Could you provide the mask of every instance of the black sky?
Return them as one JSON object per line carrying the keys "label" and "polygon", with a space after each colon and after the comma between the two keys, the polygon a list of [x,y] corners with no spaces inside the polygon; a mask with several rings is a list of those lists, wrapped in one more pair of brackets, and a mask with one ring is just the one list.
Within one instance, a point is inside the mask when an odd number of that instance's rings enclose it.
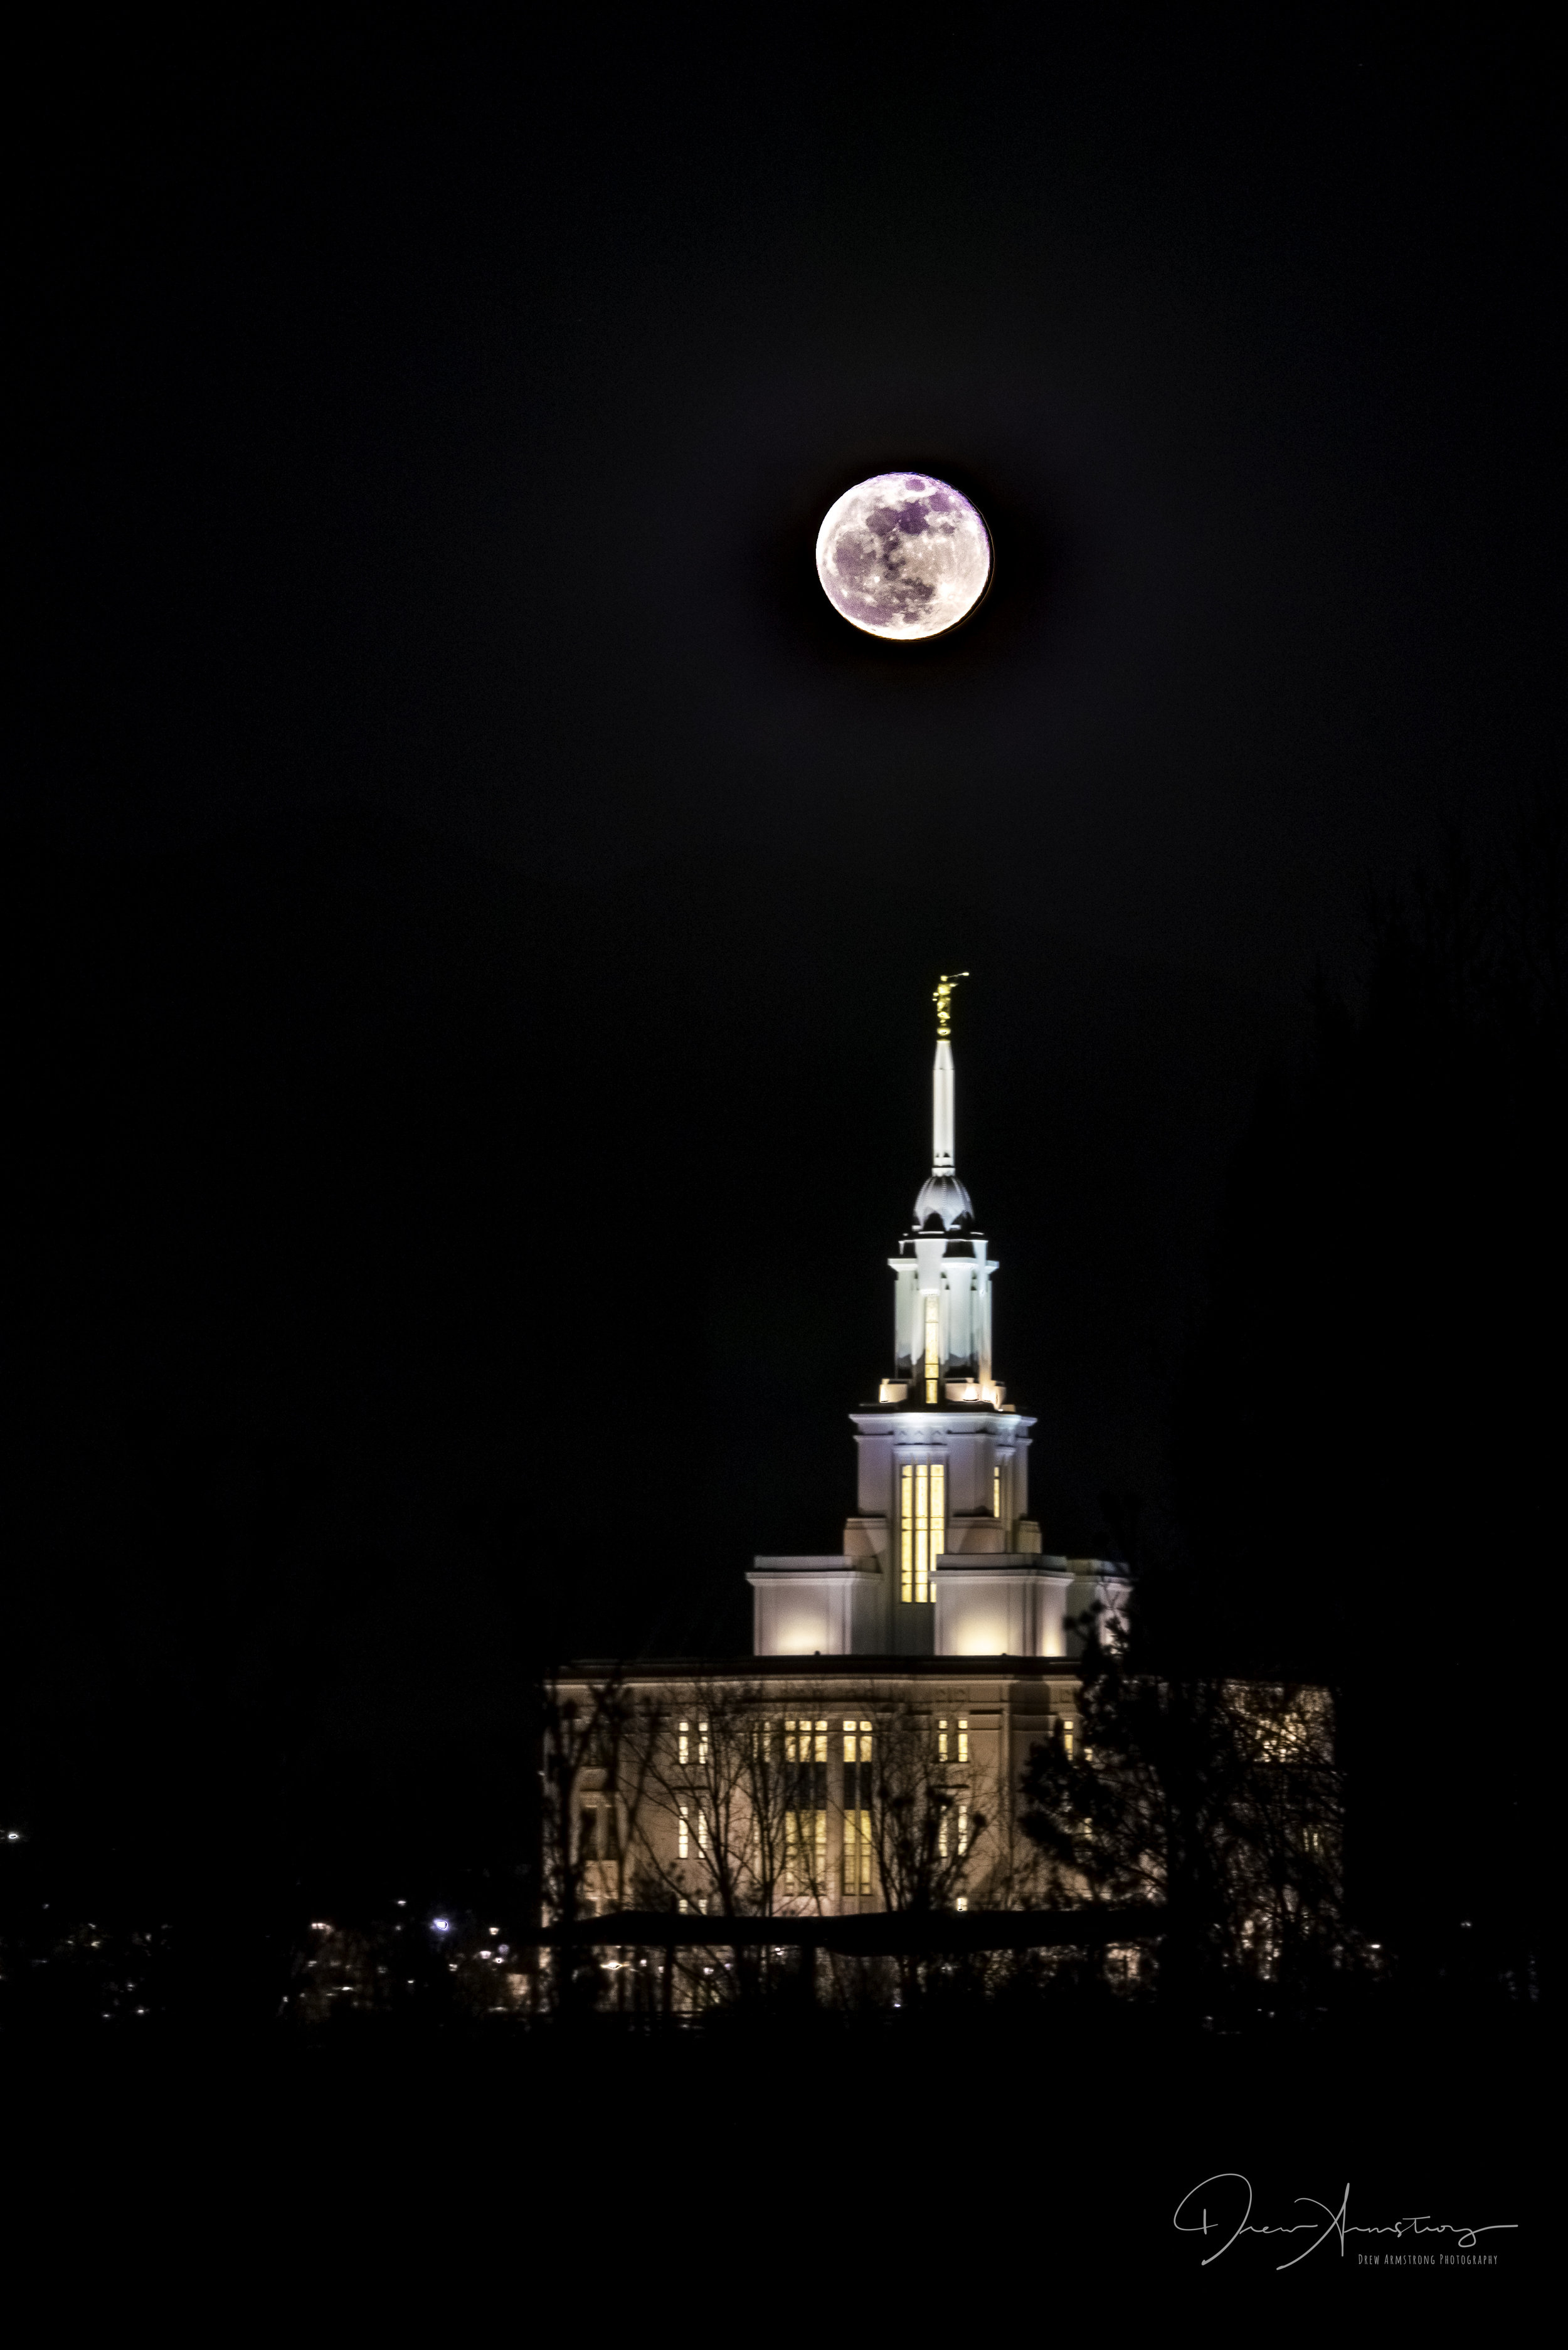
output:
{"label": "black sky", "polygon": [[[1555,702],[1557,317],[1545,61],[1506,15],[1447,10],[972,12],[907,35],[826,13],[715,32],[697,20],[595,21],[576,36],[472,15],[410,37],[379,18],[77,29],[41,59],[22,105],[19,498],[26,658],[11,797],[24,1170],[19,1454],[37,1590],[117,1588],[173,1546],[309,1614],[327,1586],[369,1739],[419,1710],[452,1723],[489,1708],[496,1580],[551,1593],[563,1639],[740,1641],[750,1550],[832,1548],[849,1485],[845,1410],[885,1368],[887,1252],[923,1170],[929,986],[949,963],[976,972],[960,1017],[961,1161],[1002,1257],[1001,1367],[1042,1418],[1048,1537],[1091,1539],[1113,1494],[1158,1479],[1164,1397],[1224,1167],[1265,1054],[1289,1034],[1315,960],[1349,975],[1366,878],[1403,876],[1456,807],[1482,827],[1546,773]],[[825,505],[864,473],[909,463],[973,494],[995,533],[996,590],[971,628],[921,650],[857,639],[815,588],[810,545]],[[91,1701],[165,1637],[134,1607],[108,1647],[58,1634],[59,1684]],[[620,1633],[571,1596],[607,1555]],[[673,1430],[711,1483],[667,1475]],[[674,1318],[660,1285],[676,1258],[694,1266]]]}

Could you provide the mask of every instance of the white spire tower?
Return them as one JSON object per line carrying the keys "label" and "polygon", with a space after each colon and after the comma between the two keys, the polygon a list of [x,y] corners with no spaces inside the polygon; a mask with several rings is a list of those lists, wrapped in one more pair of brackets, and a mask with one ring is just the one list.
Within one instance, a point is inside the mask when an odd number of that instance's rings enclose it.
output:
{"label": "white spire tower", "polygon": [[753,1564],[754,1640],[758,1656],[1045,1658],[1068,1655],[1073,1613],[1110,1591],[1103,1564],[1043,1555],[1040,1526],[1029,1514],[1028,1470],[1033,1419],[1008,1402],[992,1373],[991,1281],[996,1270],[956,1169],[951,1001],[961,972],[942,975],[936,990],[937,1040],[932,1085],[932,1170],[917,1196],[912,1225],[889,1263],[895,1276],[894,1377],[881,1380],[877,1400],[851,1414],[858,1451],[857,1512],[846,1523],[843,1552],[826,1556],[758,1557]]}
{"label": "white spire tower", "polygon": [[938,1009],[938,1038],[933,1073],[933,1175],[954,1172],[954,1067],[950,1042],[951,995],[958,982],[971,975],[966,972],[942,977],[933,996]]}

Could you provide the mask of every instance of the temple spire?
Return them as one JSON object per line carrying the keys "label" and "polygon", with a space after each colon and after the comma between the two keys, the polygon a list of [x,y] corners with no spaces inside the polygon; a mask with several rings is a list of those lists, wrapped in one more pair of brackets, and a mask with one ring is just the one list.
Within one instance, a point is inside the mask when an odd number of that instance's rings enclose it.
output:
{"label": "temple spire", "polygon": [[941,975],[933,997],[937,1009],[937,1043],[933,1076],[933,1175],[954,1172],[954,1067],[950,1044],[952,995],[958,983],[971,975],[966,972]]}

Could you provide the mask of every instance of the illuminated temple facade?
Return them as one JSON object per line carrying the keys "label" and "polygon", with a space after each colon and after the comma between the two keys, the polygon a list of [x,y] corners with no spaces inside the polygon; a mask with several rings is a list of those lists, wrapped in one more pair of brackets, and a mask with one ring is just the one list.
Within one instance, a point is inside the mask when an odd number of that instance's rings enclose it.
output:
{"label": "illuminated temple facade", "polygon": [[936,992],[938,1034],[932,1080],[932,1163],[890,1267],[893,1276],[893,1369],[875,1401],[851,1414],[858,1456],[857,1510],[846,1522],[842,1552],[828,1555],[756,1558],[752,1570],[754,1651],[759,1658],[820,1657],[1068,1659],[1080,1651],[1085,1615],[1096,1601],[1106,1617],[1120,1612],[1127,1586],[1105,1563],[1048,1555],[1029,1509],[1029,1457],[1034,1420],[1008,1401],[992,1366],[992,1279],[998,1270],[955,1162],[955,1069],[950,1037],[953,979],[944,977]]}
{"label": "illuminated temple facade", "polygon": [[[1115,1638],[1128,1590],[1121,1571],[1106,1562],[1049,1554],[1028,1504],[1032,1419],[996,1380],[992,1349],[993,1260],[956,1166],[950,977],[938,986],[930,1168],[893,1257],[893,1365],[875,1400],[850,1413],[858,1461],[857,1504],[836,1554],[753,1560],[753,1656],[748,1659],[651,1661],[617,1669],[609,1703],[602,1669],[580,1666],[558,1689],[574,1720],[613,1727],[614,1752],[589,1742],[562,1833],[582,1861],[588,1908],[614,1911],[640,1904],[731,1914],[1009,1905],[1019,1898],[1016,1789],[1032,1745],[1076,1736],[1079,1661],[1092,1613]],[[914,1824],[920,1885],[902,1882],[913,1863],[888,1842],[893,1820]]]}

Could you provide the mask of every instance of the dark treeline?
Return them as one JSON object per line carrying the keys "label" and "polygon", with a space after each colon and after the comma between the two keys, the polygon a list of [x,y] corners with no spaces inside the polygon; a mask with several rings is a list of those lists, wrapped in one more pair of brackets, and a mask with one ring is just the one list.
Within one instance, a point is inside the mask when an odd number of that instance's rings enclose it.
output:
{"label": "dark treeline", "polygon": [[1319,984],[1308,1051],[1270,1070],[1230,1177],[1211,1263],[1208,1306],[1175,1406],[1174,1497],[1183,1564],[1150,1576],[1147,1617],[1156,1651],[1174,1662],[1307,1676],[1334,1688],[1349,1788],[1349,1900],[1365,1926],[1428,1969],[1461,1962],[1460,1937],[1486,1938],[1495,1961],[1517,1967],[1542,1946],[1550,1836],[1546,1600],[1560,1551],[1568,976],[1568,838],[1561,803],[1538,805],[1502,847],[1482,853],[1455,829],[1419,880],[1371,904],[1365,984],[1349,1000]]}

